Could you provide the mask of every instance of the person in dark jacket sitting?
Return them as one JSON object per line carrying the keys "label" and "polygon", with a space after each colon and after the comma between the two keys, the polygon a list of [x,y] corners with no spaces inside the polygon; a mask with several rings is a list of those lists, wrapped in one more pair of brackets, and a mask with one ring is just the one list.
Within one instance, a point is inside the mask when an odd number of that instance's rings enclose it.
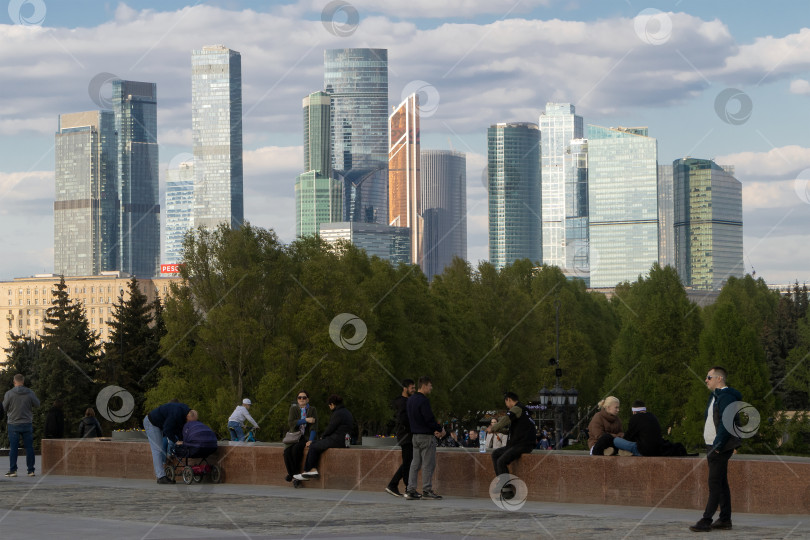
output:
{"label": "person in dark jacket sitting", "polygon": [[660,424],[655,415],[647,411],[643,401],[638,400],[633,403],[631,416],[627,432],[621,437],[613,438],[613,445],[620,450],[630,451],[634,456],[661,456],[663,441]]}
{"label": "person in dark jacket sitting", "polygon": [[183,426],[186,422],[190,407],[180,402],[169,402],[154,409],[147,414],[143,421],[143,426],[150,444],[153,461],[153,468],[158,484],[171,484],[176,482],[165,477],[164,465],[166,460],[166,453],[163,449],[162,440],[164,435],[172,445],[181,438]]}
{"label": "person in dark jacket sitting", "polygon": [[344,407],[342,397],[333,394],[328,398],[327,405],[332,413],[329,423],[324,431],[321,439],[316,441],[309,441],[305,444],[308,450],[304,468],[306,472],[292,476],[298,480],[308,480],[320,475],[317,469],[321,453],[330,448],[340,448],[345,446],[345,437],[351,431],[354,421],[352,414]]}
{"label": "person in dark jacket sitting", "polygon": [[535,425],[524,405],[519,402],[517,394],[508,391],[504,398],[508,413],[496,423],[486,428],[487,433],[496,433],[508,426],[509,432],[506,445],[493,451],[492,458],[496,476],[509,473],[508,465],[519,458],[522,454],[529,453],[534,449],[536,437],[536,430]]}
{"label": "person in dark jacket sitting", "polygon": [[79,430],[79,438],[97,438],[102,436],[102,430],[100,425],[95,416],[94,409],[89,407],[85,412],[85,417],[80,421]]}
{"label": "person in dark jacket sitting", "polygon": [[177,442],[178,448],[176,451],[177,455],[193,457],[201,450],[205,450],[218,447],[218,442],[215,432],[208,426],[198,420],[198,414],[196,410],[190,410],[187,415],[185,423],[182,430],[182,438]]}
{"label": "person in dark jacket sitting", "polygon": [[56,439],[63,438],[65,433],[64,426],[64,416],[61,400],[55,400],[52,406],[49,410],[46,417],[44,429],[43,438],[50,439]]}

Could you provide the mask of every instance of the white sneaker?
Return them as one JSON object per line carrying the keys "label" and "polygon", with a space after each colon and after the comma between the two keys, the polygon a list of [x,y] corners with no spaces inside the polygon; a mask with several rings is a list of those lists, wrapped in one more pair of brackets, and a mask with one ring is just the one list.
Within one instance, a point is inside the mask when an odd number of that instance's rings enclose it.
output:
{"label": "white sneaker", "polygon": [[301,481],[306,481],[310,480],[310,478],[303,476],[305,475],[299,474],[295,474],[297,475],[293,475],[293,479]]}
{"label": "white sneaker", "polygon": [[319,477],[319,473],[316,468],[315,470],[314,468],[310,471],[302,473],[304,477],[312,478],[315,477]]}

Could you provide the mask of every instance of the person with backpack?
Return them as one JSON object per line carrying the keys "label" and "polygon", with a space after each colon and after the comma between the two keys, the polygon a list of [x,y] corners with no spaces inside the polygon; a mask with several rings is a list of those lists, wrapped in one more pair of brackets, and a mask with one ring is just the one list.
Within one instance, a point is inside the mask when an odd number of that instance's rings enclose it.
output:
{"label": "person with backpack", "polygon": [[519,400],[517,394],[508,391],[503,397],[507,408],[507,414],[496,423],[486,428],[487,433],[497,433],[507,427],[509,431],[506,446],[493,450],[492,459],[496,476],[509,473],[508,465],[519,458],[522,454],[529,453],[534,449],[536,442],[536,428],[529,412]]}
{"label": "person with backpack", "polygon": [[84,418],[80,421],[78,433],[80,438],[97,438],[102,436],[102,429],[98,421],[95,416],[94,409],[92,408],[86,409]]}
{"label": "person with backpack", "polygon": [[[728,463],[733,453],[741,444],[741,439],[737,433],[729,433],[729,427],[733,430],[735,426],[727,426],[723,421],[725,410],[735,402],[742,401],[741,393],[735,389],[727,386],[727,372],[723,367],[715,366],[708,373],[705,380],[707,387],[711,392],[705,415],[704,435],[707,451],[709,499],[702,518],[689,529],[695,532],[708,532],[714,530],[728,530],[732,529],[731,516],[731,497],[728,479]],[[711,521],[719,505],[720,511],[718,519]]]}

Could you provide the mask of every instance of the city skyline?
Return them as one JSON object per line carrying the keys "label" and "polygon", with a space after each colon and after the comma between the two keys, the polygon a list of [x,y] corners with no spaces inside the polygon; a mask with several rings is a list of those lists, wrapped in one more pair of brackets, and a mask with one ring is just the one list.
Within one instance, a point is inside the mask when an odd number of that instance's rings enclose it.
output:
{"label": "city skyline", "polygon": [[[785,14],[752,22],[759,7],[745,17],[726,8],[733,4],[676,7],[658,2],[655,7],[678,12],[642,16],[642,6],[603,6],[566,10],[554,5],[525,5],[504,16],[511,6],[499,3],[474,7],[465,20],[443,6],[410,9],[406,20],[394,7],[355,2],[361,23],[349,36],[322,23],[320,10],[292,3],[263,13],[256,2],[231,2],[229,10],[207,5],[166,11],[118,7],[114,11],[92,10],[79,1],[80,19],[61,6],[48,4],[43,27],[23,28],[9,19],[0,32],[5,43],[6,109],[0,123],[0,226],[9,233],[7,260],[0,265],[0,277],[7,279],[53,270],[53,136],[57,114],[100,108],[95,102],[109,98],[109,88],[92,84],[97,75],[116,73],[117,78],[156,81],[161,91],[158,119],[161,186],[164,190],[166,165],[191,146],[189,52],[215,40],[243,52],[246,219],[255,225],[274,228],[284,242],[294,239],[294,192],[291,180],[301,173],[300,98],[318,88],[324,49],[370,47],[389,49],[388,112],[406,90],[423,96],[422,149],[456,149],[467,153],[468,255],[473,264],[487,257],[486,193],[481,178],[486,159],[486,127],[497,122],[536,121],[546,102],[570,102],[586,122],[609,126],[646,125],[658,140],[661,166],[687,155],[734,166],[743,185],[744,267],[771,282],[807,281],[810,255],[792,247],[806,240],[802,227],[810,214],[807,189],[810,148],[799,119],[810,106],[807,49],[797,3],[786,3]],[[48,82],[54,75],[47,58],[52,57],[69,70],[56,93]],[[102,51],[91,45],[108,35],[116,35]],[[219,32],[214,40],[198,38],[208,27]],[[650,16],[665,24],[645,29]],[[291,39],[286,27],[294,27],[301,39]],[[562,53],[574,55],[562,63]]]}

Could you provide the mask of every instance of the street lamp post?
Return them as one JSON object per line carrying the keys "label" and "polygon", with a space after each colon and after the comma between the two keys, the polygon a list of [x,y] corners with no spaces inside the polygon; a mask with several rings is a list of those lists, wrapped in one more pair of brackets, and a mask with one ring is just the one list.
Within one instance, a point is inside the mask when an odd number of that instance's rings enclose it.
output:
{"label": "street lamp post", "polygon": [[552,390],[548,390],[545,386],[539,393],[541,404],[551,406],[553,415],[556,434],[555,441],[555,449],[561,448],[563,439],[566,421],[566,414],[569,410],[575,410],[578,398],[578,393],[576,389],[572,388],[568,391],[564,390],[561,384],[562,370],[560,367],[559,336],[559,315],[561,303],[558,298],[555,302],[555,358],[549,362],[555,367],[555,386]]}

